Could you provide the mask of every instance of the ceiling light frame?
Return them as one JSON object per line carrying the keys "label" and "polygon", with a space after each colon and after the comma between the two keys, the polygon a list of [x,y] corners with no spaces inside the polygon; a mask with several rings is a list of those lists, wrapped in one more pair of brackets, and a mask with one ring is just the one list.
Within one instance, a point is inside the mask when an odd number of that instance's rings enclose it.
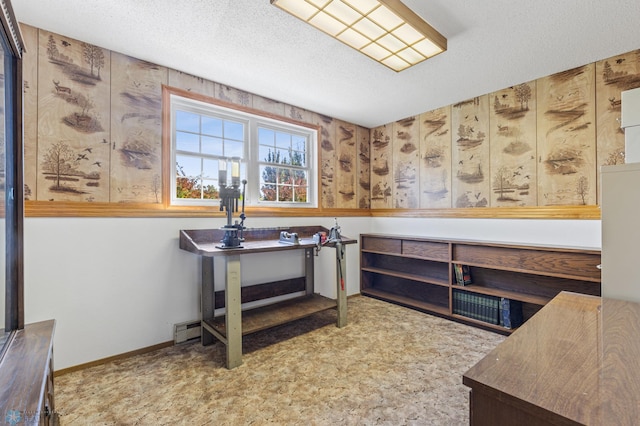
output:
{"label": "ceiling light frame", "polygon": [[270,0],[271,4],[304,21],[334,38],[393,70],[399,72],[447,50],[447,39],[428,23],[399,0]]}

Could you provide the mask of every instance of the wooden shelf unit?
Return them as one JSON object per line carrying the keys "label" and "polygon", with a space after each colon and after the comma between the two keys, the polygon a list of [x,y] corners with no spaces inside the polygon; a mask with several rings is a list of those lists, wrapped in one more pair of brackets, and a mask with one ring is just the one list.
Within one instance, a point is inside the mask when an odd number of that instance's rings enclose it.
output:
{"label": "wooden shelf unit", "polygon": [[[452,300],[454,290],[509,299],[521,302],[525,322],[562,291],[567,291],[597,296],[601,295],[600,260],[600,250],[591,249],[553,246],[522,245],[493,242],[434,239],[410,236],[377,234],[361,234],[360,239],[360,289],[362,294],[455,320],[508,334],[514,330],[454,313]],[[465,286],[457,285],[453,264],[463,264],[469,267],[473,283]]]}

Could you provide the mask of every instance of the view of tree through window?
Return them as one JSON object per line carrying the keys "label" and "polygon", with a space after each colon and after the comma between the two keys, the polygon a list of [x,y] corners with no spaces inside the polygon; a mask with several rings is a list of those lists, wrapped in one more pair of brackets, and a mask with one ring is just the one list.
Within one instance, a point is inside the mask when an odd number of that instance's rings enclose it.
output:
{"label": "view of tree through window", "polygon": [[261,200],[266,201],[291,202],[307,202],[308,182],[306,152],[307,141],[305,136],[299,135],[263,128],[258,128],[258,138],[260,157],[261,182],[260,187]]}

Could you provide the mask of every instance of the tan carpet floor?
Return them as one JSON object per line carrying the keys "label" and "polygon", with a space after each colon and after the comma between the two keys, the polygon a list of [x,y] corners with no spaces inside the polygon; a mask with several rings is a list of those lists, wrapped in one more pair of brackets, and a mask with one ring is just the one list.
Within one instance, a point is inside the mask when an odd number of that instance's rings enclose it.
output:
{"label": "tan carpet floor", "polygon": [[504,336],[366,297],[353,297],[348,300],[349,325],[339,330],[335,325],[336,312],[331,310],[273,329],[244,337],[243,365],[233,370],[224,368],[224,347],[220,342],[204,348],[199,342],[183,344],[55,377],[55,402],[61,425],[427,425],[468,425],[468,389],[462,383],[462,374],[503,340]]}

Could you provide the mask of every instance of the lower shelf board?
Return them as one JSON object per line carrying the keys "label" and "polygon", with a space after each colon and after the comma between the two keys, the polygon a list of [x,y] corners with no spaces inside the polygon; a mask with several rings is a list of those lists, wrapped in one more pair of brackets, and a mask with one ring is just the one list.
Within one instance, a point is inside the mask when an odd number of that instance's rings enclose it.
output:
{"label": "lower shelf board", "polygon": [[450,316],[449,308],[431,303],[425,302],[410,298],[371,288],[361,289],[361,294],[383,300],[420,310],[430,312],[442,316]]}
{"label": "lower shelf board", "polygon": [[498,324],[493,324],[458,314],[452,314],[450,319],[452,319],[470,324],[476,325],[482,328],[488,329],[499,333],[508,335],[514,332],[517,328],[511,329],[507,328]]}
{"label": "lower shelf board", "polygon": [[[246,335],[280,325],[312,315],[312,314],[337,307],[337,301],[317,294],[312,295],[296,298],[248,310],[242,312],[242,335]],[[225,316],[220,316],[203,320],[203,327],[209,331],[219,333],[226,337]]]}
{"label": "lower shelf board", "polygon": [[402,296],[396,295],[391,293],[370,288],[365,289],[361,289],[361,294],[367,296],[426,312],[434,314],[455,321],[475,325],[482,328],[507,335],[515,331],[515,329],[508,329],[502,326],[488,323],[458,314],[452,314],[449,310],[449,308],[433,304]]}

